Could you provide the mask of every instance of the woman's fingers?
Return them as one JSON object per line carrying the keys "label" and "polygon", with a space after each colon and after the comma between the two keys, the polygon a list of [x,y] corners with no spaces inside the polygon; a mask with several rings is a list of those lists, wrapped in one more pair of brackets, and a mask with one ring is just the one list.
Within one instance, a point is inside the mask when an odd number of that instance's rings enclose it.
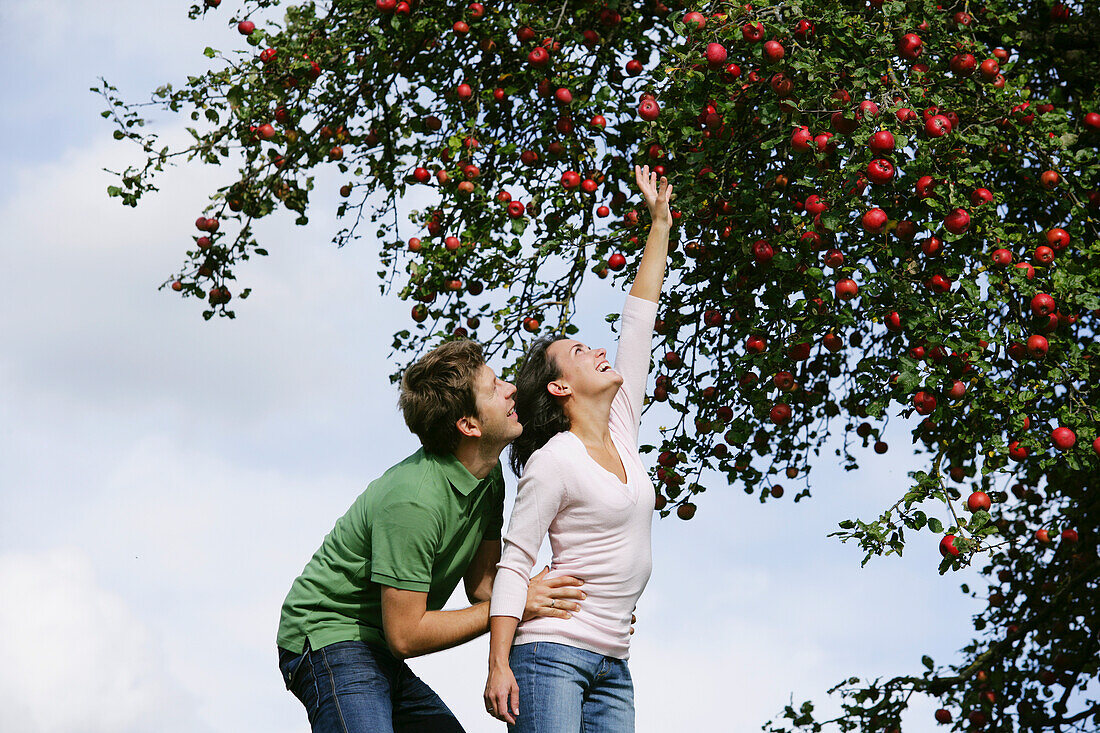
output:
{"label": "woman's fingers", "polygon": [[502,720],[511,724],[514,724],[514,719],[511,714],[509,707],[509,702],[507,692],[502,690],[498,697],[496,707],[497,713],[497,717]]}

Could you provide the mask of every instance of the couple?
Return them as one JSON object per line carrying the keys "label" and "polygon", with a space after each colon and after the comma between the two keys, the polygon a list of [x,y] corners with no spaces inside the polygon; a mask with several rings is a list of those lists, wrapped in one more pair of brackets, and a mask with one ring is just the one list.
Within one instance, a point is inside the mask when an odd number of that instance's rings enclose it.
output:
{"label": "couple", "polygon": [[[278,634],[279,664],[285,684],[305,706],[314,733],[464,731],[442,700],[401,660],[460,645],[490,630],[489,673],[484,695],[486,710],[518,732],[562,733],[634,731],[633,687],[627,666],[631,615],[651,570],[650,533],[654,491],[637,450],[639,421],[649,367],[652,332],[667,259],[671,186],[646,167],[634,170],[653,221],[637,275],[624,307],[615,366],[611,368],[604,349],[592,349],[572,339],[540,339],[530,348],[513,386],[495,376],[476,342],[456,340],[434,349],[405,371],[399,403],[408,426],[420,439],[422,448],[372,482],[338,521],[291,588],[283,604]],[[511,466],[521,476],[509,527],[502,543],[504,488],[499,456],[511,443]],[[530,577],[542,539],[549,532],[553,568]],[[471,607],[440,611],[461,579]]]}

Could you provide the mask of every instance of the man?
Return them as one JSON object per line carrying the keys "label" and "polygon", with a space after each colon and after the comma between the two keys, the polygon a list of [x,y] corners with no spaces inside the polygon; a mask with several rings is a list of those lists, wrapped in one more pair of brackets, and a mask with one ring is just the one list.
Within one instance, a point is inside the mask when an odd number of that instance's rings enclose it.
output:
{"label": "man", "polygon": [[[278,631],[279,663],[285,684],[305,706],[314,733],[463,732],[463,728],[441,699],[401,660],[452,647],[488,632],[493,577],[500,557],[504,490],[499,454],[522,430],[514,411],[515,386],[496,377],[476,343],[461,339],[439,346],[405,371],[399,403],[408,426],[419,438],[423,447],[372,482],[337,523],[292,586],[284,602]],[[524,617],[545,616],[568,618],[584,596],[575,578],[544,579],[545,570],[530,581]],[[441,610],[461,578],[471,606],[457,610]]]}

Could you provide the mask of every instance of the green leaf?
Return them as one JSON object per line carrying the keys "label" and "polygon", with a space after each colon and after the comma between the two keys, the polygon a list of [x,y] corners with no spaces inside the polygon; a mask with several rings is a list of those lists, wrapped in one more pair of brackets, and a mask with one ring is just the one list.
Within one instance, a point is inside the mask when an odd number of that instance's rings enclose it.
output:
{"label": "green leaf", "polygon": [[206,47],[203,53],[206,57],[210,58],[214,58],[217,53],[217,51],[211,47]]}
{"label": "green leaf", "polygon": [[928,517],[928,529],[934,533],[938,534],[943,532],[943,526],[942,522],[938,519],[933,517]]}

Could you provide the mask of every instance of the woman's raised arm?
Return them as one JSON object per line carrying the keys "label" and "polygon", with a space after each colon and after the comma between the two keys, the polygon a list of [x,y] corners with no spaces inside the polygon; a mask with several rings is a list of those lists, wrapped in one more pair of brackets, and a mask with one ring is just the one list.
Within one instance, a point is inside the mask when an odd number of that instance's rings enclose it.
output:
{"label": "woman's raised arm", "polygon": [[631,295],[653,302],[658,302],[663,283],[668,252],[668,242],[672,219],[669,203],[672,187],[663,175],[658,183],[657,176],[647,165],[643,167],[635,166],[636,180],[645,200],[652,221],[639,268],[630,291]]}

